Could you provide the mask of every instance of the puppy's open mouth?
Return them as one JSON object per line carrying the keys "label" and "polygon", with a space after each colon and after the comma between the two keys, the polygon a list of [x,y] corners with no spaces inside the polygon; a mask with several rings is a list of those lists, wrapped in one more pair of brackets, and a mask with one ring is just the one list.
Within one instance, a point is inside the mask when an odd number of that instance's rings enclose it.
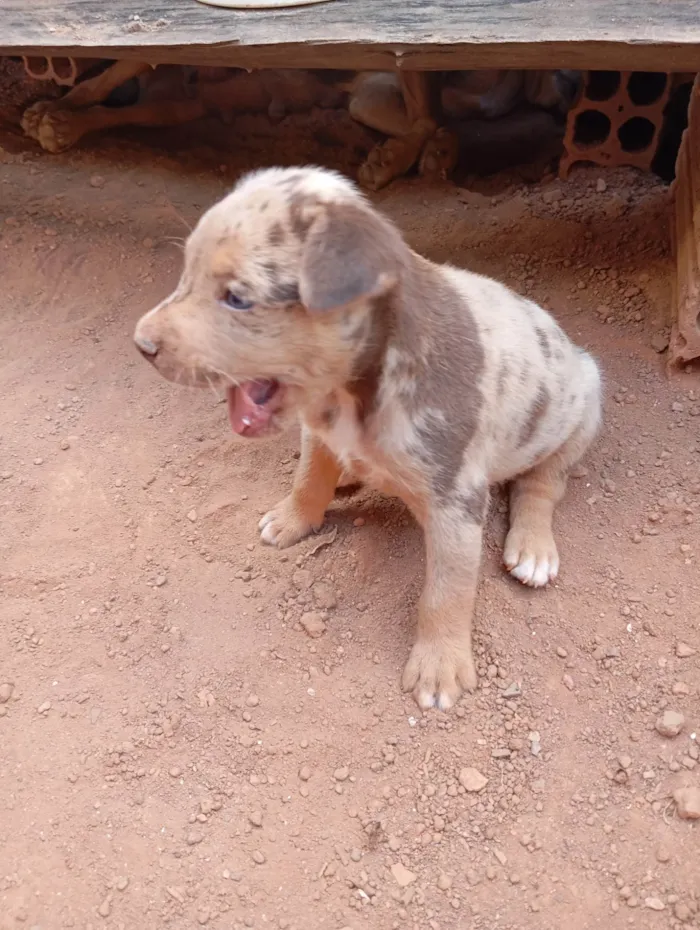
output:
{"label": "puppy's open mouth", "polygon": [[232,430],[240,436],[255,437],[266,432],[273,416],[279,407],[280,383],[274,379],[257,379],[244,382],[227,390],[227,400],[229,419]]}

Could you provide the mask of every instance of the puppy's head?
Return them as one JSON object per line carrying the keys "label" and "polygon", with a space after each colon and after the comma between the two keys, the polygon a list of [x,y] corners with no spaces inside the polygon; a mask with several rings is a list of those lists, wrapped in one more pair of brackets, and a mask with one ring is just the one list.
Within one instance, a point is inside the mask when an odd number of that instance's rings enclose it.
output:
{"label": "puppy's head", "polygon": [[356,370],[377,330],[375,317],[388,303],[383,298],[396,286],[409,252],[395,226],[374,211],[352,183],[330,171],[309,169],[269,169],[245,177],[232,192],[204,215],[186,243],[183,273],[174,293],[138,321],[134,337],[138,348],[166,379],[191,384],[226,388],[231,426],[239,435],[260,436],[281,430],[303,406],[317,402],[362,374]]}

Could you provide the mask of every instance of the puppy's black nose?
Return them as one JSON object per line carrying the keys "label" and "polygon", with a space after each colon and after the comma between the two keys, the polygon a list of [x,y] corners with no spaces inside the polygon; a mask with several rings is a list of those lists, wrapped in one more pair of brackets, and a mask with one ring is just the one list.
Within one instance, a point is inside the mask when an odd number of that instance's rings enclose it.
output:
{"label": "puppy's black nose", "polygon": [[147,358],[152,359],[157,355],[159,348],[157,344],[144,337],[136,336],[135,338],[135,342],[140,352]]}

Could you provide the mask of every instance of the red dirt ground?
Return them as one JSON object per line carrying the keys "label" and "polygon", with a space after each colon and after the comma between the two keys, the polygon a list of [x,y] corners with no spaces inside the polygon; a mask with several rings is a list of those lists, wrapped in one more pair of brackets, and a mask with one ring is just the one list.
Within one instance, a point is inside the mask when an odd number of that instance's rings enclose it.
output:
{"label": "red dirt ground", "polygon": [[[492,509],[475,625],[482,687],[449,714],[422,713],[398,688],[423,568],[420,533],[402,506],[367,492],[334,505],[324,534],[281,554],[258,543],[257,520],[288,488],[295,463],[296,435],[263,446],[234,441],[217,397],[167,384],[135,353],[130,338],[137,317],[166,295],[180,272],[178,240],[251,160],[250,152],[183,148],[168,155],[125,137],[94,142],[69,157],[47,157],[8,137],[0,154],[0,393],[0,924],[1,930],[247,928],[290,930],[606,930],[698,927],[700,826],[679,817],[671,795],[680,785],[699,789],[700,597],[700,380],[692,370],[667,381],[660,354],[670,305],[667,190],[635,173],[578,171],[566,186],[552,180],[530,188],[482,184],[480,193],[402,180],[377,198],[419,251],[493,275],[545,303],[572,336],[599,356],[606,378],[605,430],[571,485],[557,522],[563,568],[559,583],[543,593],[523,590],[499,566],[506,519],[501,496]],[[681,735],[665,739],[654,727],[665,709],[685,715]],[[308,639],[298,620],[308,610],[321,611],[327,628],[319,639]],[[322,158],[279,142],[257,161]],[[471,766],[489,779],[481,793],[467,793],[458,776]]]}

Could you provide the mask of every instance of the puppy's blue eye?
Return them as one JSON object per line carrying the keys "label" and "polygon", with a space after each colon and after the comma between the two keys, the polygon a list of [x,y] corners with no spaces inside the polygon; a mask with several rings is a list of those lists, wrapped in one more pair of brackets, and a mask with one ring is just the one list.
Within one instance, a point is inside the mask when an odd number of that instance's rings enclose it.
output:
{"label": "puppy's blue eye", "polygon": [[242,297],[229,290],[224,293],[223,302],[228,308],[239,311],[246,311],[251,309],[253,305],[253,302]]}

